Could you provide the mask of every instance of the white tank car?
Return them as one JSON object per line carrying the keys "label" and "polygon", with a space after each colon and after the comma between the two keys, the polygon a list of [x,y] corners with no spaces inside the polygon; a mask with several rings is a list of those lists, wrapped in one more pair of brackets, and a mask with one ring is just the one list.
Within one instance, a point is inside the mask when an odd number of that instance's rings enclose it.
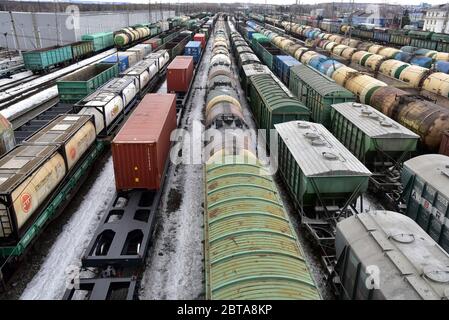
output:
{"label": "white tank car", "polygon": [[158,69],[157,68],[157,60],[151,60],[147,59],[147,60],[142,61],[137,64],[133,67],[129,68],[120,74],[124,79],[129,77],[135,79],[137,84],[137,91],[140,92],[150,81],[157,73]]}
{"label": "white tank car", "polygon": [[101,133],[104,129],[107,129],[110,124],[114,121],[124,108],[123,100],[121,95],[115,93],[109,92],[101,92],[97,91],[87,97],[81,101],[76,104],[79,106],[83,106],[81,110],[77,113],[80,115],[93,115],[95,119],[95,125],[97,134]]}
{"label": "white tank car", "polygon": [[157,51],[152,53],[148,55],[146,60],[157,60],[158,62],[158,71],[159,71],[169,62],[170,58],[169,54],[167,50],[159,50]]}
{"label": "white tank car", "polygon": [[132,100],[134,99],[137,94],[139,85],[137,80],[132,78],[113,78],[107,82],[101,87],[96,91],[101,92],[112,92],[121,95],[123,102],[124,107],[127,107]]}
{"label": "white tank car", "polygon": [[67,168],[68,170],[72,169],[79,160],[91,146],[94,142],[96,138],[96,133],[93,116],[71,115],[60,115],[46,126],[25,140],[22,144],[29,145],[40,145],[59,144],[63,146],[62,152],[67,164]]}
{"label": "white tank car", "polygon": [[24,225],[33,215],[40,206],[63,179],[66,174],[66,167],[63,156],[58,151],[59,145],[20,145],[9,152],[0,159],[0,192],[1,196],[0,205],[0,217],[2,222],[0,225],[0,241],[6,241],[19,238],[21,233],[27,230],[22,230]]}

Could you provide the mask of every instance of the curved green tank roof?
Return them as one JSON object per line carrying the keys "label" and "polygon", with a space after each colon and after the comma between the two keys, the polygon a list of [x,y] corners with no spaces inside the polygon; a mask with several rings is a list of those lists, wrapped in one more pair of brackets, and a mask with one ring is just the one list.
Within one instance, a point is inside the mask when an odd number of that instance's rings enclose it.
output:
{"label": "curved green tank roof", "polygon": [[223,163],[208,163],[205,167],[206,195],[205,208],[205,259],[206,281],[206,299],[319,299],[320,295],[311,276],[292,226],[282,204],[271,176],[256,162],[256,158],[251,155],[247,159],[242,156],[225,156]]}

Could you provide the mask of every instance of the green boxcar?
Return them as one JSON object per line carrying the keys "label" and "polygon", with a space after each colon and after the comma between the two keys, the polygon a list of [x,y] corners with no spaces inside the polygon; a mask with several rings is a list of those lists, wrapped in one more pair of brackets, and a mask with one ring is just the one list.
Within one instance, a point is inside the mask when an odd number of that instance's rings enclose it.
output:
{"label": "green boxcar", "polygon": [[270,130],[273,129],[275,124],[294,120],[309,120],[310,116],[310,112],[308,108],[295,97],[293,97],[287,88],[280,87],[279,80],[276,82],[274,74],[259,74],[251,77],[250,92],[250,106],[255,119],[258,125],[258,128],[266,130],[266,143],[270,144]]}
{"label": "green boxcar", "polygon": [[341,208],[350,200],[355,200],[359,194],[367,190],[371,172],[348,150],[321,124],[303,121],[291,121],[275,125],[278,136],[278,168],[296,204],[301,208],[337,206]]}
{"label": "green boxcar", "polygon": [[249,154],[245,156],[227,156],[215,164],[211,158],[205,167],[204,179],[206,186],[205,190],[204,239],[206,300],[239,299],[244,300],[263,299],[279,299],[312,300],[321,299],[309,270],[295,232],[283,205],[272,178],[265,168],[259,165],[255,156]]}
{"label": "green boxcar", "polygon": [[290,69],[290,73],[289,88],[293,94],[297,96],[311,111],[311,117],[314,121],[322,124],[328,128],[330,127],[330,119],[331,105],[333,104],[347,102],[357,100],[353,93],[337,84],[335,81],[314,69],[302,64],[298,64]]}
{"label": "green boxcar", "polygon": [[110,48],[114,47],[114,39],[113,32],[103,32],[99,33],[83,35],[82,34],[81,40],[93,41],[94,51],[97,52]]}
{"label": "green boxcar", "polygon": [[64,46],[57,46],[39,49],[31,51],[25,52],[22,54],[24,63],[26,69],[33,71],[43,71],[73,59],[71,45]]}
{"label": "green boxcar", "polygon": [[86,57],[88,57],[94,53],[94,46],[92,41],[79,41],[71,44],[72,49],[72,53],[73,59],[77,60],[77,61],[82,59]]}
{"label": "green boxcar", "polygon": [[436,42],[436,50],[442,52],[449,52],[449,35],[447,34],[435,33],[431,36],[431,40]]}
{"label": "green boxcar", "polygon": [[371,169],[374,169],[374,163],[381,163],[382,160],[389,162],[393,161],[400,162],[410,158],[411,154],[416,151],[419,136],[411,131],[370,106],[357,103],[340,103],[331,106],[331,131],[337,139],[341,142],[360,160]]}
{"label": "green boxcar", "polygon": [[76,103],[94,91],[99,87],[112,78],[118,76],[118,64],[102,64],[91,65],[76,72],[66,76],[57,81],[58,92],[60,101],[67,103]]}
{"label": "green boxcar", "polygon": [[405,162],[402,170],[401,181],[404,188],[402,198],[406,205],[406,209],[405,214],[414,220],[447,252],[449,252],[449,157],[438,154],[420,155]]}

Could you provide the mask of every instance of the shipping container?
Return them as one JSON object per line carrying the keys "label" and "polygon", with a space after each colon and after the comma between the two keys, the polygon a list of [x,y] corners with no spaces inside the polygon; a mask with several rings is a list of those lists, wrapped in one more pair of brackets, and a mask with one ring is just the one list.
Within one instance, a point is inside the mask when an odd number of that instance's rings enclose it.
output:
{"label": "shipping container", "polygon": [[401,198],[406,205],[405,214],[415,221],[447,252],[449,252],[449,230],[447,227],[449,216],[449,157],[441,154],[427,154],[416,157],[404,162],[401,177],[401,181],[404,188]]}
{"label": "shipping container", "polygon": [[187,92],[190,86],[193,76],[194,65],[193,64],[193,57],[187,56],[178,56],[171,62],[167,68],[167,92]]}
{"label": "shipping container", "polygon": [[125,110],[127,110],[135,99],[138,93],[139,82],[136,78],[132,77],[121,77],[117,78],[113,78],[96,90],[99,92],[109,92],[117,94],[121,96]]}
{"label": "shipping container", "polygon": [[76,103],[94,91],[99,87],[112,78],[118,75],[118,64],[96,64],[85,67],[80,70],[63,77],[57,80],[57,85],[60,101],[68,103]]}
{"label": "shipping container", "polygon": [[152,47],[153,52],[155,50],[161,45],[162,45],[162,40],[159,38],[151,38],[153,39],[149,39],[143,42],[145,44],[150,44]]}
{"label": "shipping container", "polygon": [[122,72],[129,68],[129,64],[128,57],[127,55],[118,55],[114,54],[100,61],[100,63],[113,64],[118,63],[119,71],[120,72]]}
{"label": "shipping container", "polygon": [[277,55],[274,59],[273,68],[273,72],[283,81],[286,86],[289,86],[290,74],[290,69],[295,66],[300,64],[300,62],[298,61],[293,57],[285,55]]}
{"label": "shipping container", "polygon": [[148,86],[155,82],[157,80],[156,76],[158,72],[158,64],[157,60],[146,59],[138,63],[134,66],[126,70],[120,74],[123,77],[132,77],[137,79],[137,90],[141,96],[146,93]]}
{"label": "shipping container", "polygon": [[15,245],[22,236],[36,219],[36,214],[45,204],[49,196],[64,178],[67,172],[65,163],[62,155],[58,153],[59,146],[55,144],[42,146],[26,145],[21,145],[17,146],[0,159],[0,174],[2,177],[2,183],[0,186],[0,214],[2,223],[0,225],[0,243],[3,245]]}
{"label": "shipping container", "polygon": [[165,169],[169,161],[170,141],[170,136],[172,132],[176,127],[176,95],[172,94],[147,94],[139,104],[118,133],[112,142],[112,153],[114,168],[114,172],[117,190],[138,189],[157,190],[161,187],[165,173]]}
{"label": "shipping container", "polygon": [[204,49],[206,48],[206,44],[207,40],[206,39],[206,35],[204,34],[198,33],[194,35],[193,40],[195,41],[199,41],[201,43],[201,47]]}
{"label": "shipping container", "polygon": [[331,105],[333,104],[347,102],[356,100],[356,97],[349,91],[339,85],[333,80],[313,69],[305,65],[300,64],[291,68],[290,73],[290,82],[289,87],[292,93],[298,97],[311,111],[311,117],[314,121],[322,124],[329,129],[331,123],[330,119]]}
{"label": "shipping container", "polygon": [[197,41],[189,41],[186,45],[184,49],[184,55],[188,56],[192,56],[195,64],[196,64],[199,62],[201,55],[201,42]]}
{"label": "shipping container", "polygon": [[135,65],[136,63],[140,61],[138,58],[137,53],[132,51],[120,51],[116,54],[120,57],[127,57],[128,61],[128,66],[131,67]]}
{"label": "shipping container", "polygon": [[44,48],[26,52],[22,53],[24,64],[26,69],[33,71],[40,72],[50,69],[51,67],[58,66],[71,61],[73,57],[72,53],[72,49],[70,45],[64,46],[57,46]]}
{"label": "shipping container", "polygon": [[93,144],[96,138],[96,132],[94,118],[89,115],[80,115],[75,114],[71,115],[60,115],[43,128],[23,141],[23,145],[45,146],[50,145],[59,145],[62,147],[60,153],[63,157],[66,164],[67,171],[68,170],[72,169],[89,149]]}

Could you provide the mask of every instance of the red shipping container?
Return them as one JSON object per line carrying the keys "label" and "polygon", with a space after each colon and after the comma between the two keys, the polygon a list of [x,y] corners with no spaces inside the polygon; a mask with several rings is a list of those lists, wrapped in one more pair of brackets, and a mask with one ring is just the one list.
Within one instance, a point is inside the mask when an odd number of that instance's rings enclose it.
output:
{"label": "red shipping container", "polygon": [[198,34],[195,34],[193,39],[194,41],[198,41],[201,42],[201,45],[203,49],[206,47],[206,36],[205,34],[201,34],[197,33]]}
{"label": "red shipping container", "polygon": [[157,48],[157,47],[161,45],[162,42],[160,38],[153,38],[149,39],[143,42],[145,44],[149,44],[151,45],[153,50]]}
{"label": "red shipping container", "polygon": [[167,92],[187,92],[193,77],[194,64],[192,56],[176,56],[167,68]]}
{"label": "red shipping container", "polygon": [[449,131],[445,131],[442,136],[442,141],[441,141],[439,153],[445,155],[449,156]]}
{"label": "red shipping container", "polygon": [[117,190],[141,189],[156,190],[161,187],[161,181],[166,162],[169,161],[170,140],[170,136],[173,130],[176,129],[176,94],[147,94],[133,112],[112,142],[112,151],[114,171]]}

